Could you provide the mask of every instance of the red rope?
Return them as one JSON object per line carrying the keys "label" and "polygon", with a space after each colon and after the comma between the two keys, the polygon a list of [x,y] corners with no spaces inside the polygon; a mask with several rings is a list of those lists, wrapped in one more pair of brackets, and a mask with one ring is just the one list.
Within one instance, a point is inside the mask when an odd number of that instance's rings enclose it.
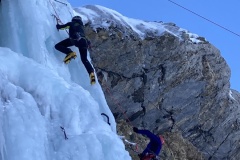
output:
{"label": "red rope", "polygon": [[[122,113],[125,117],[125,119],[129,122],[127,122],[130,126],[134,127],[133,126],[131,122],[127,116],[124,112],[124,109],[123,108],[116,99],[115,100],[111,93],[109,87],[108,89],[107,85],[105,85],[102,83],[105,88],[106,86],[106,89],[107,91],[110,96],[110,97],[117,106],[119,109],[120,107],[120,109]],[[132,149],[136,152],[140,152],[138,150],[138,145],[136,142],[135,149]]]}
{"label": "red rope", "polygon": [[[52,6],[55,13],[55,17],[57,21],[57,23],[60,22],[62,24],[64,24],[61,20],[55,9],[55,8],[52,2],[50,1],[52,0],[49,0],[49,2]],[[68,34],[69,34],[67,30],[65,30]]]}
{"label": "red rope", "polygon": [[57,20],[58,21],[63,24],[59,17],[59,15],[58,15],[52,2],[50,1],[52,0],[49,0],[49,1],[52,6],[55,13],[55,16]]}
{"label": "red rope", "polygon": [[132,125],[131,121],[129,119],[125,113],[124,114],[124,109],[123,108],[115,98],[114,100],[114,98],[110,92],[110,89],[105,85],[103,86],[105,86],[107,91],[110,96],[110,97],[115,104],[116,106],[117,104],[117,106],[125,117],[125,119],[126,119],[128,124],[133,127],[135,125]]}

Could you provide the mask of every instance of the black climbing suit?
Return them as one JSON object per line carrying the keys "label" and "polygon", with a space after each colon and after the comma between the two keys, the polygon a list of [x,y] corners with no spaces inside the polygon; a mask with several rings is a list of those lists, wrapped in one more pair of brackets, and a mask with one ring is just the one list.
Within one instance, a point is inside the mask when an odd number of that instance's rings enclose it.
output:
{"label": "black climbing suit", "polygon": [[69,47],[74,45],[77,47],[78,47],[80,54],[82,63],[83,63],[86,69],[89,74],[92,72],[93,72],[93,68],[89,61],[88,62],[87,55],[88,41],[85,36],[85,34],[83,28],[83,22],[80,20],[74,21],[66,23],[68,24],[61,25],[57,24],[57,29],[69,29],[69,38],[66,39],[56,44],[55,47],[57,50],[66,54],[73,52]]}

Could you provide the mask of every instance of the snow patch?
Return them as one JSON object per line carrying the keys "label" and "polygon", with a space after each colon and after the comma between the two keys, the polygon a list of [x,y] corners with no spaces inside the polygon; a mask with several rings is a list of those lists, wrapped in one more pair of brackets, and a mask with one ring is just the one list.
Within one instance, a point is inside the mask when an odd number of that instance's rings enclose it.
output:
{"label": "snow patch", "polygon": [[236,100],[233,96],[233,94],[231,90],[229,92],[229,97],[234,100],[236,101]]}
{"label": "snow patch", "polygon": [[93,29],[102,28],[107,29],[111,26],[117,26],[121,28],[128,29],[129,29],[135,33],[142,39],[143,39],[149,36],[160,36],[164,33],[167,32],[179,38],[180,39],[182,39],[182,35],[183,31],[189,35],[189,39],[193,42],[198,43],[202,41],[198,39],[199,36],[195,34],[189,32],[183,29],[169,23],[157,22],[148,22],[141,20],[126,17],[119,13],[111,9],[102,6],[96,5],[86,5],[88,6],[80,7],[76,8],[75,10],[80,16],[84,17],[85,23],[91,22],[90,23]]}

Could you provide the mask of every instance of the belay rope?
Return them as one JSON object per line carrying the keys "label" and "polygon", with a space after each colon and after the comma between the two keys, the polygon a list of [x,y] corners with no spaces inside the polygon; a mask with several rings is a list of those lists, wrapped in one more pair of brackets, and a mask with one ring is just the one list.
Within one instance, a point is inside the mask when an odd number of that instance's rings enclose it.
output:
{"label": "belay rope", "polygon": [[[110,93],[110,89],[105,85],[103,85],[106,89],[107,92],[110,96],[112,100],[117,106],[125,117],[126,123],[127,123],[131,126],[133,127],[132,123],[131,122],[124,111],[123,107],[121,107],[121,106],[117,100],[113,98],[112,94]],[[139,153],[138,148],[138,147],[137,143],[129,142],[131,141],[126,140],[124,136],[119,138],[123,139],[124,139],[124,140],[128,145],[127,144],[128,148],[129,148],[136,153]],[[135,145],[135,149],[134,147]]]}
{"label": "belay rope", "polygon": [[106,85],[102,85],[106,88],[107,93],[111,96],[110,97],[115,104],[120,110],[125,117],[126,122],[131,126],[133,127],[133,124],[132,126],[131,122],[127,116],[123,109],[123,107],[121,107],[121,106],[117,100],[113,98],[112,93],[111,95],[110,90]]}

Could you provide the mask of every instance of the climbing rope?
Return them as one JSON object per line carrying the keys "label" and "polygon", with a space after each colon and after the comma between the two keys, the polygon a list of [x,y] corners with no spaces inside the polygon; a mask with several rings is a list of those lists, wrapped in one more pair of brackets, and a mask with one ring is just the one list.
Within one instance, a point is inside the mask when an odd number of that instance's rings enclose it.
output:
{"label": "climbing rope", "polygon": [[[50,1],[52,0],[49,0],[49,2],[51,5],[55,13],[55,14],[56,15],[52,14],[52,17],[53,15],[56,20],[58,25],[60,23],[61,24],[65,24],[61,21],[60,17],[57,12],[52,2]],[[67,30],[64,30],[68,33],[66,34],[69,34]]]}
{"label": "climbing rope", "polygon": [[131,126],[134,127],[134,125],[132,125],[131,121],[129,119],[126,114],[126,111],[125,113],[123,108],[117,100],[115,99],[114,98],[111,93],[109,87],[103,84],[104,87],[106,88],[107,92],[110,96],[110,97],[115,104],[120,110],[122,113],[123,116],[124,114],[127,123]]}
{"label": "climbing rope", "polygon": [[[109,87],[105,85],[102,83],[105,88],[106,88],[107,92],[110,96],[110,97],[115,104],[120,110],[122,113],[123,116],[124,114],[126,121],[126,123],[130,124],[129,125],[133,127],[132,123],[131,122],[124,111],[123,107],[121,106],[119,102],[115,99],[114,98],[111,93]],[[139,153],[138,148],[138,147],[137,143],[134,143],[130,142],[123,137],[122,139],[124,139],[124,140],[128,145],[127,144],[128,148],[129,148],[136,153]],[[132,147],[135,146],[135,148]]]}
{"label": "climbing rope", "polygon": [[[135,152],[135,153],[139,153],[138,151],[138,147],[137,143],[135,143],[128,141],[123,135],[122,137],[120,136],[121,139],[125,139],[123,140],[128,144],[128,148],[129,148]],[[122,115],[124,115],[126,119],[128,124],[133,127],[133,125],[132,125],[130,120],[128,118],[126,114],[123,110],[123,106],[122,108],[121,106],[117,100],[112,97],[114,96],[110,96],[113,102],[118,106],[118,109],[119,107],[122,113]],[[108,115],[104,114],[106,113],[102,113],[100,114],[106,117],[107,117],[107,122],[110,126],[111,125],[109,121],[109,119]],[[110,95],[111,95],[110,90],[106,85],[104,85],[106,89],[107,87],[107,93]],[[135,148],[132,147],[135,146]]]}
{"label": "climbing rope", "polygon": [[57,20],[57,22],[61,22],[59,23],[63,24],[60,18],[59,19],[59,15],[58,15],[54,6],[52,2],[50,1],[52,0],[49,0],[49,2],[51,5],[55,13],[55,15],[54,15]]}

